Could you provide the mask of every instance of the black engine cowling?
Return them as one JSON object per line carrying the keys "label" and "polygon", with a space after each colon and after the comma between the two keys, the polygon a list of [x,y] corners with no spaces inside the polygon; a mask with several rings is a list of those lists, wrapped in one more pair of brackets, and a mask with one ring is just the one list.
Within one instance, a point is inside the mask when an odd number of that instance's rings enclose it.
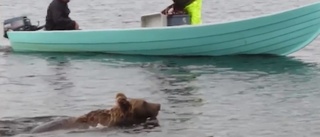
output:
{"label": "black engine cowling", "polygon": [[10,31],[36,31],[41,29],[45,26],[38,26],[32,25],[30,19],[25,16],[19,16],[21,17],[17,17],[5,20],[3,24],[4,30],[4,37],[7,38],[8,38],[7,32]]}

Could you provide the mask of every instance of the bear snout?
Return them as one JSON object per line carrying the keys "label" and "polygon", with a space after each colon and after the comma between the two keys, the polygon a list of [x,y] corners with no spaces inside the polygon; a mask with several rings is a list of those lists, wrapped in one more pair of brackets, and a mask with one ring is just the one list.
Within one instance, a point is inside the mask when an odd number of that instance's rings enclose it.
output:
{"label": "bear snout", "polygon": [[153,118],[157,117],[158,114],[161,109],[161,104],[155,103],[153,103],[152,102],[150,111],[152,115],[151,117],[153,117]]}

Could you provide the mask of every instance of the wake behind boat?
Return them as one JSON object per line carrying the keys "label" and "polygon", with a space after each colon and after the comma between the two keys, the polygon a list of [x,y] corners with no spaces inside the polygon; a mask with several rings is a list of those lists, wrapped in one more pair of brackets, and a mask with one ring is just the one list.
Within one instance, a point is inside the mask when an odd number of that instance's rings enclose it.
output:
{"label": "wake behind boat", "polygon": [[177,20],[186,23],[172,25],[168,25],[168,20],[173,19],[159,13],[141,17],[142,28],[119,29],[83,30],[61,31],[42,31],[41,26],[33,27],[29,30],[13,30],[6,33],[10,42],[14,52],[99,52],[136,55],[153,55],[176,56],[216,56],[246,54],[269,54],[283,56],[293,53],[303,48],[313,41],[319,35],[320,27],[320,2],[290,10],[268,15],[236,21],[214,24],[189,25],[186,17],[177,17]]}

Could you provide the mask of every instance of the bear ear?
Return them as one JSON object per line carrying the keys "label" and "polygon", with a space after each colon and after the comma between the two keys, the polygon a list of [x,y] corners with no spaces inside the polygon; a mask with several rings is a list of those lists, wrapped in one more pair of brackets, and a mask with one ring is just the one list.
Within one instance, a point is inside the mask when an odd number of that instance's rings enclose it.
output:
{"label": "bear ear", "polygon": [[117,97],[116,100],[117,104],[121,109],[123,112],[127,112],[130,111],[131,107],[131,105],[127,99],[125,95],[120,93],[119,96],[117,93]]}
{"label": "bear ear", "polygon": [[117,93],[116,95],[116,99],[121,98],[127,98],[126,95],[120,92],[121,93]]}

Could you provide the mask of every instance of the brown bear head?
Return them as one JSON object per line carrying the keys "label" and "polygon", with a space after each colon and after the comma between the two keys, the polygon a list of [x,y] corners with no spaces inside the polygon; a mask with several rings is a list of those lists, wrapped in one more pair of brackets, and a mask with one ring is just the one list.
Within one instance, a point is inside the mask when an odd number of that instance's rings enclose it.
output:
{"label": "brown bear head", "polygon": [[[131,110],[134,120],[139,123],[144,122],[149,119],[157,119],[158,114],[161,108],[161,105],[157,103],[150,102],[143,99],[132,98],[128,98],[130,99],[127,99],[131,106]],[[121,96],[125,96],[124,94],[120,93],[118,94]]]}
{"label": "brown bear head", "polygon": [[119,121],[123,121],[121,122],[122,124],[120,125],[127,125],[138,124],[146,122],[149,118],[150,119],[156,120],[159,112],[161,108],[161,105],[157,103],[155,103],[149,102],[143,99],[131,98],[127,98],[125,94],[121,93],[118,93],[116,96],[116,106],[112,109],[119,109],[122,115],[119,117],[120,115],[119,116],[120,112],[117,116],[114,117],[120,118],[117,120]]}

